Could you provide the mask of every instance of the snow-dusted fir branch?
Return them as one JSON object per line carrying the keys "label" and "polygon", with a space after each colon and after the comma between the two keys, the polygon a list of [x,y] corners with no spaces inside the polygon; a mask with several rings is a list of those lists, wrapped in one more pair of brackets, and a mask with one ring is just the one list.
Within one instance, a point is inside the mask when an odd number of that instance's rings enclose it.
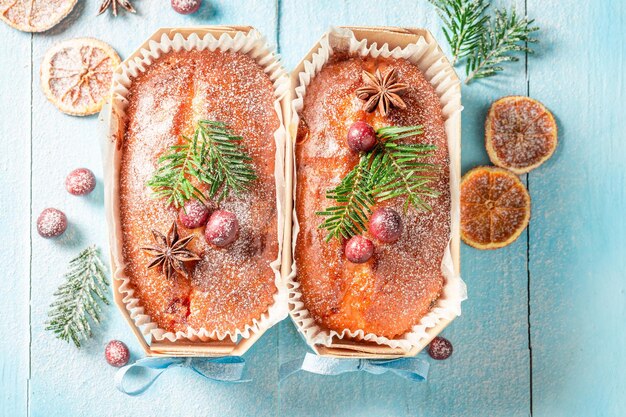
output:
{"label": "snow-dusted fir branch", "polygon": [[69,270],[65,275],[65,281],[54,294],[56,300],[50,305],[49,318],[46,329],[55,333],[56,337],[67,342],[73,342],[77,347],[81,347],[81,341],[88,339],[92,336],[91,323],[100,323],[102,319],[101,303],[110,304],[107,296],[108,284],[105,267],[100,259],[96,246],[90,246],[85,249],[75,258],[70,261]]}

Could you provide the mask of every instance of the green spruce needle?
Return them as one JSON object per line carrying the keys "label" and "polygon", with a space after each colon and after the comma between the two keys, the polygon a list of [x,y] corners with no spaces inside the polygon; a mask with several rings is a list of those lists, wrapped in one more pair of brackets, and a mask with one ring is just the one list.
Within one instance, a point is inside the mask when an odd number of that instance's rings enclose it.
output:
{"label": "green spruce needle", "polygon": [[158,160],[159,166],[147,184],[151,187],[158,198],[165,198],[168,204],[172,204],[178,208],[183,206],[186,201],[194,198],[205,202],[206,197],[198,187],[194,184],[193,179],[208,186],[208,198],[215,198],[220,201],[228,197],[232,193],[239,195],[248,189],[250,185],[257,177],[251,163],[252,158],[246,154],[242,141],[242,137],[237,135],[222,122],[200,120],[192,138],[183,137],[183,144],[173,146]]}
{"label": "green spruce needle", "polygon": [[505,69],[500,65],[504,62],[515,62],[520,59],[511,53],[519,52],[532,53],[535,52],[528,47],[528,43],[535,43],[538,39],[530,37],[532,33],[540,29],[532,25],[535,20],[529,20],[525,17],[519,17],[513,8],[509,14],[505,9],[496,10],[495,18],[490,21],[480,39],[467,60],[466,67],[466,78],[465,83],[469,83],[474,79],[490,77]]}
{"label": "green spruce needle", "polygon": [[402,144],[402,139],[422,134],[422,126],[395,127],[383,127],[377,131],[378,143],[371,151],[361,155],[359,163],[343,178],[337,186],[326,192],[326,198],[333,200],[333,205],[315,214],[325,217],[319,227],[328,231],[326,241],[333,239],[349,238],[362,232],[367,228],[368,219],[376,202],[405,197],[404,205],[405,211],[411,206],[418,210],[431,210],[430,206],[423,198],[428,197],[435,197],[439,194],[428,186],[435,178],[433,174],[438,170],[438,165],[422,162],[422,159],[432,156],[436,146],[421,144]]}
{"label": "green spruce needle", "polygon": [[105,267],[99,257],[97,248],[93,245],[85,249],[75,258],[71,260],[68,271],[65,275],[65,281],[54,294],[56,300],[50,305],[49,318],[46,329],[53,332],[56,337],[69,343],[71,341],[80,348],[82,340],[88,340],[92,335],[91,323],[99,324],[102,320],[101,302],[108,305],[109,301],[107,297],[108,283],[105,273]]}
{"label": "green spruce needle", "polygon": [[408,210],[409,206],[422,211],[430,211],[431,207],[424,199],[424,197],[435,197],[440,194],[428,186],[433,180],[433,174],[438,170],[438,166],[420,161],[426,158],[432,156],[437,146],[421,144],[402,144],[398,142],[405,138],[422,134],[422,126],[412,127],[387,127],[379,129],[377,133],[380,140],[378,147],[374,151],[373,158],[370,166],[373,192],[378,202],[401,197],[405,197],[404,210]]}
{"label": "green spruce needle", "polygon": [[485,26],[489,21],[489,17],[484,14],[485,10],[489,7],[489,3],[484,0],[429,0],[437,9],[437,11],[444,24],[443,32],[451,48],[453,57],[452,62],[454,66],[460,59],[472,53],[474,47],[481,37]]}
{"label": "green spruce needle", "polygon": [[348,238],[365,230],[371,209],[375,202],[373,195],[372,184],[369,167],[370,161],[370,155],[364,154],[357,165],[341,180],[340,184],[326,193],[326,198],[334,200],[335,204],[315,214],[326,217],[319,228],[327,229],[328,233],[326,240]]}
{"label": "green spruce needle", "polygon": [[514,53],[521,52],[530,54],[534,51],[527,45],[538,41],[531,35],[540,29],[533,25],[534,21],[518,15],[513,7],[509,12],[505,9],[497,9],[493,16],[486,15],[486,11],[490,5],[489,0],[428,0],[435,6],[444,25],[443,32],[451,48],[453,65],[464,59],[466,76],[465,83],[468,84],[474,80],[493,76],[504,70],[502,63],[520,60]]}

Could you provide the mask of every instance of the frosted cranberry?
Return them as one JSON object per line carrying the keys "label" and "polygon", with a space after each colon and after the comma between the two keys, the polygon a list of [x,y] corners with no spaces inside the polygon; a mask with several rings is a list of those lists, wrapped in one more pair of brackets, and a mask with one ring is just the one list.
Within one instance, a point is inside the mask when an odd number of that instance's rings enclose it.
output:
{"label": "frosted cranberry", "polygon": [[375,147],[377,140],[376,133],[373,127],[365,122],[361,121],[357,121],[349,128],[347,136],[347,141],[350,148],[357,152],[368,152]]}
{"label": "frosted cranberry", "polygon": [[236,238],[239,227],[239,224],[235,214],[224,210],[217,210],[210,217],[205,230],[205,237],[208,242],[219,247],[224,247],[233,242]]}
{"label": "frosted cranberry", "polygon": [[369,222],[369,232],[377,239],[386,243],[392,243],[398,240],[402,233],[403,227],[401,216],[394,210],[390,208],[379,208],[371,216]]}
{"label": "frosted cranberry", "polygon": [[184,207],[180,209],[179,216],[180,221],[184,227],[191,229],[203,226],[208,220],[210,212],[208,207],[201,202],[195,199],[185,201]]}
{"label": "frosted cranberry", "polygon": [[431,342],[429,346],[428,351],[429,355],[434,359],[439,360],[444,360],[448,358],[452,355],[453,351],[453,347],[450,341],[442,337],[436,336]]}
{"label": "frosted cranberry", "polygon": [[171,6],[177,13],[185,15],[192,14],[196,12],[201,6],[202,0],[171,0]]}
{"label": "frosted cranberry", "polygon": [[112,366],[117,367],[121,367],[127,364],[130,358],[130,353],[128,347],[122,342],[118,340],[112,340],[106,345],[105,350],[105,358],[108,363]]}
{"label": "frosted cranberry", "polygon": [[45,238],[50,238],[59,236],[64,233],[67,227],[67,218],[63,212],[54,208],[47,208],[42,211],[37,220],[37,230],[40,235]]}
{"label": "frosted cranberry", "polygon": [[76,196],[80,196],[88,194],[92,192],[96,185],[96,178],[92,171],[86,168],[78,168],[69,173],[65,181],[66,188],[69,193]]}
{"label": "frosted cranberry", "polygon": [[344,252],[346,257],[350,262],[358,264],[366,262],[370,259],[374,252],[374,245],[372,241],[362,236],[358,235],[359,236],[353,236],[346,244]]}

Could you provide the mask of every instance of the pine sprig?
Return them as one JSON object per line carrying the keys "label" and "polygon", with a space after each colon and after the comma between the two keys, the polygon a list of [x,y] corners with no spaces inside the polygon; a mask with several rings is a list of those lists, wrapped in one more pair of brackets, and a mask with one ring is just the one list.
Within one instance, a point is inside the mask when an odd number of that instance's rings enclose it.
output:
{"label": "pine sprig", "polygon": [[157,198],[167,198],[167,204],[172,204],[177,208],[183,206],[185,201],[195,198],[204,202],[204,195],[190,180],[190,178],[197,177],[202,169],[203,161],[197,150],[198,146],[196,133],[193,138],[183,137],[184,143],[170,147],[169,151],[160,157],[158,161],[159,166],[151,179],[147,183],[153,190]]}
{"label": "pine sprig", "polygon": [[380,140],[379,146],[374,152],[370,168],[373,186],[372,192],[378,201],[383,201],[396,198],[405,197],[404,210],[408,210],[411,205],[418,210],[427,211],[431,210],[431,206],[425,201],[424,197],[437,197],[439,193],[427,186],[433,181],[433,173],[438,169],[436,165],[419,161],[432,155],[437,146],[420,144],[402,144],[398,143],[401,139],[423,133],[420,125],[415,127],[385,127],[378,130],[377,134]]}
{"label": "pine sprig", "polygon": [[516,52],[525,52],[529,54],[535,52],[526,44],[537,42],[536,38],[531,37],[532,33],[538,31],[539,27],[533,26],[534,19],[529,20],[525,17],[519,17],[513,8],[510,13],[503,9],[497,9],[494,20],[490,21],[468,60],[466,64],[466,78],[465,83],[469,83],[474,79],[489,77],[503,70],[501,63],[520,60],[517,56],[510,54]]}
{"label": "pine sprig", "polygon": [[533,25],[534,21],[527,18],[518,16],[514,8],[509,12],[504,9],[497,9],[493,17],[486,15],[486,11],[490,5],[489,0],[429,0],[436,8],[438,13],[444,24],[444,35],[450,46],[453,56],[453,65],[465,59],[466,85],[476,79],[490,77],[504,70],[502,63],[520,60],[513,53],[517,52],[534,53],[527,45],[538,41],[531,35],[540,29]]}
{"label": "pine sprig", "polygon": [[334,200],[337,204],[315,214],[327,217],[319,227],[329,230],[325,241],[329,241],[333,238],[341,239],[341,237],[348,238],[365,230],[368,217],[374,204],[374,199],[372,193],[372,183],[369,169],[370,155],[366,154],[361,156],[359,163],[341,180],[340,184],[326,193],[326,198]]}
{"label": "pine sprig", "polygon": [[240,194],[248,189],[250,185],[257,177],[251,164],[252,158],[245,153],[242,143],[243,138],[234,134],[224,123],[204,120],[198,122],[196,133],[200,147],[199,155],[205,163],[197,178],[210,186],[208,195],[213,198],[219,193],[218,202],[229,196],[230,192]]}
{"label": "pine sprig", "polygon": [[56,300],[50,305],[49,318],[46,329],[55,333],[56,337],[67,342],[72,341],[77,347],[81,347],[81,341],[88,339],[92,336],[91,323],[99,324],[102,319],[101,303],[108,305],[109,301],[106,294],[108,283],[105,273],[106,269],[99,257],[97,247],[91,246],[82,251],[78,256],[70,261],[69,270],[65,275],[65,281],[54,294]]}
{"label": "pine sprig", "polygon": [[418,210],[431,210],[431,206],[423,198],[438,196],[437,192],[427,186],[434,180],[433,173],[438,169],[437,165],[421,162],[421,159],[431,156],[437,146],[420,144],[399,144],[402,139],[422,134],[422,126],[410,126],[408,127],[384,127],[377,131],[378,143],[373,150],[362,155],[359,162],[341,181],[338,186],[326,192],[326,197],[335,203],[335,204],[315,214],[326,217],[319,227],[328,231],[326,240],[348,238],[360,233],[366,229],[369,216],[376,202],[405,197],[404,207],[406,211],[411,205]]}
{"label": "pine sprig", "polygon": [[474,46],[480,39],[484,30],[484,26],[488,23],[489,17],[483,14],[490,4],[484,0],[428,0],[437,8],[437,12],[444,23],[443,33],[451,48],[453,57],[452,60],[453,65],[457,63],[459,59],[471,54]]}
{"label": "pine sprig", "polygon": [[257,178],[251,163],[251,157],[246,154],[242,142],[243,138],[234,134],[224,123],[205,120],[200,120],[192,138],[183,137],[184,144],[172,146],[158,161],[159,167],[147,184],[153,189],[156,197],[165,198],[168,204],[172,204],[177,208],[183,206],[186,201],[193,198],[203,201],[207,198],[194,183],[193,179],[208,186],[208,194],[210,198],[217,197],[218,202],[228,197],[231,192],[238,195],[248,189],[250,183]]}

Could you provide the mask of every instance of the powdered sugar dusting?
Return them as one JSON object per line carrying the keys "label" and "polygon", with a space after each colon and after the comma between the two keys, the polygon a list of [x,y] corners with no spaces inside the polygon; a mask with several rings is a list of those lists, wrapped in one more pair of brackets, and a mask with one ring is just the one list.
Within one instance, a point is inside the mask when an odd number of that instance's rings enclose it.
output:
{"label": "powdered sugar dusting", "polygon": [[[296,150],[297,172],[296,206],[300,229],[295,254],[303,301],[318,325],[340,332],[346,329],[353,331],[360,330],[391,338],[405,334],[428,312],[440,293],[444,280],[441,270],[441,261],[450,236],[450,200],[447,139],[439,98],[430,84],[416,66],[402,59],[360,58],[336,54],[308,86],[300,118],[304,120],[299,131]],[[377,242],[373,257],[364,264],[352,264],[343,257],[342,244],[336,240],[325,243],[325,231],[318,229],[321,219],[314,214],[328,204],[324,192],[330,188],[358,162],[358,156],[349,150],[345,140],[348,129],[356,120],[364,120],[376,128],[389,125],[406,126],[420,124],[424,126],[424,135],[406,141],[435,144],[438,148],[431,161],[442,166],[434,185],[441,195],[428,201],[434,207],[432,212],[418,213],[412,209],[402,215],[404,227],[400,240],[392,244]],[[378,68],[384,72],[391,66],[397,69],[400,81],[410,84],[403,98],[409,109],[392,109],[387,117],[362,111],[363,102],[356,97],[355,90],[362,85],[361,73],[363,69],[373,72]],[[403,200],[383,202],[379,207],[391,207],[401,214]],[[332,155],[326,150],[336,148]]]}
{"label": "powdered sugar dusting", "polygon": [[[247,55],[229,52],[192,50],[170,53],[160,58],[135,80],[130,89],[127,127],[123,145],[120,178],[120,202],[126,271],[147,314],[162,328],[169,331],[186,331],[188,327],[232,332],[259,318],[273,302],[272,296],[276,292],[275,279],[270,263],[276,259],[278,251],[274,171],[275,151],[274,132],[280,124],[274,106],[273,84],[259,65]],[[202,229],[180,230],[181,237],[191,232],[197,236],[188,247],[203,258],[191,269],[191,279],[178,278],[168,281],[158,273],[146,270],[147,256],[137,249],[148,240],[151,227],[163,231],[178,213],[173,207],[166,207],[163,201],[152,199],[150,190],[145,184],[156,168],[158,158],[169,146],[179,143],[181,135],[191,135],[199,118],[225,122],[239,135],[244,137],[244,143],[258,177],[250,191],[239,197],[233,196],[219,204],[219,208],[234,213],[239,221],[240,228],[237,240],[225,248],[218,248],[205,242]]]}

